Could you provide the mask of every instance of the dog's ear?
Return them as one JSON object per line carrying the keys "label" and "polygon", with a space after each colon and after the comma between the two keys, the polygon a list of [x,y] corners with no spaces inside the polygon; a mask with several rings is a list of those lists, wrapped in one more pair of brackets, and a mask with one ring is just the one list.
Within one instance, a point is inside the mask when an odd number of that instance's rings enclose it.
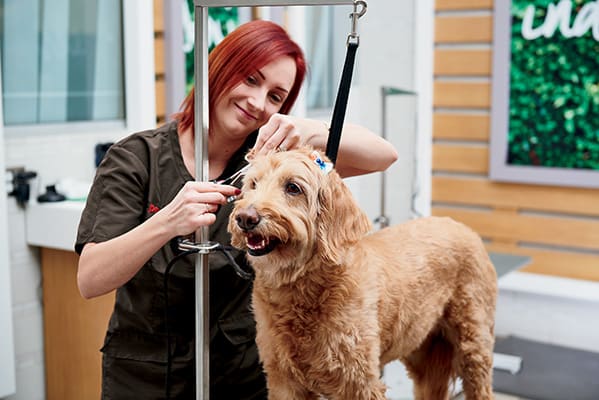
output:
{"label": "dog's ear", "polygon": [[320,254],[327,263],[339,264],[343,249],[359,240],[371,230],[372,226],[367,216],[358,206],[351,192],[334,169],[324,177],[318,193],[319,213],[317,222],[318,238],[320,249]]}

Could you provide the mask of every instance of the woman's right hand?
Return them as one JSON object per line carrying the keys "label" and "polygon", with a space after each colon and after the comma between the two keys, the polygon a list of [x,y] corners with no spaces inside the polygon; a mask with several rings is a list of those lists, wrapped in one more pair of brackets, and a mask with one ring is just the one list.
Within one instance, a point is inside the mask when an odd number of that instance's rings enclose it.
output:
{"label": "woman's right hand", "polygon": [[229,196],[239,195],[241,190],[233,186],[204,182],[188,181],[169,204],[160,210],[153,218],[164,218],[165,223],[172,231],[172,236],[184,236],[193,233],[203,226],[209,225],[215,222],[216,218],[215,214],[221,204],[225,204]]}
{"label": "woman's right hand", "polygon": [[184,236],[196,231],[201,227],[211,224],[216,220],[215,213],[219,205],[226,203],[227,197],[240,194],[240,190],[236,187],[211,183],[190,181],[185,184],[172,201],[143,223],[129,231],[107,241],[98,243],[90,242],[85,245],[79,258],[78,279],[79,290],[84,298],[92,298],[109,292],[121,286],[130,280],[148,260],[154,254],[172,238],[178,236]]}

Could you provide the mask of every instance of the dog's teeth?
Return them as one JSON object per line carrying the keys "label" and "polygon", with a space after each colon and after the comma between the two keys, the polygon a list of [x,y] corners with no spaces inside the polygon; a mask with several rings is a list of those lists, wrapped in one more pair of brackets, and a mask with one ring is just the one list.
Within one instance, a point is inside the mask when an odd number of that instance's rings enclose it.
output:
{"label": "dog's teeth", "polygon": [[266,248],[266,247],[268,243],[268,239],[267,238],[259,237],[249,237],[247,242],[248,244],[248,248],[252,249],[253,250],[260,250]]}

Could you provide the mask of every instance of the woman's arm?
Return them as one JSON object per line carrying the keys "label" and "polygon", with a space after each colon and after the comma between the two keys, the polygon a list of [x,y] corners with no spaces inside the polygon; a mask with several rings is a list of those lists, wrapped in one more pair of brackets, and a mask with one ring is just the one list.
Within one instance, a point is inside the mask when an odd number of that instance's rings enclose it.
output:
{"label": "woman's arm", "polygon": [[[366,174],[379,171],[384,171],[397,160],[398,155],[393,145],[384,139],[364,127],[359,125],[346,123],[343,127],[335,168],[341,177],[348,177]],[[329,129],[327,124],[321,121],[307,120],[313,122],[312,134],[307,138],[306,143],[325,152],[329,134]]]}
{"label": "woman's arm", "polygon": [[[348,177],[386,170],[391,164],[397,160],[398,155],[393,145],[364,127],[353,124],[345,124],[343,128],[335,168],[342,177]],[[258,153],[270,151],[276,148],[288,150],[303,144],[307,144],[324,152],[327,145],[329,130],[327,123],[321,121],[278,114],[273,114],[268,123],[261,128],[255,147]]]}
{"label": "woman's arm", "polygon": [[239,189],[229,186],[198,182],[188,182],[179,192],[172,201],[153,216],[133,229],[121,235],[107,241],[99,243],[87,243],[84,247],[79,260],[77,280],[81,295],[85,298],[91,298],[105,294],[123,285],[130,280],[153,255],[172,238],[189,234],[196,231],[201,227],[212,224],[216,220],[215,212],[219,204],[224,204],[228,196],[239,194]]}
{"label": "woman's arm", "polygon": [[128,232],[105,242],[97,243],[90,242],[84,246],[79,259],[77,278],[79,290],[82,296],[88,299],[105,294],[123,285],[131,279],[151,257],[155,253],[171,238],[165,226],[161,225],[157,215]]}

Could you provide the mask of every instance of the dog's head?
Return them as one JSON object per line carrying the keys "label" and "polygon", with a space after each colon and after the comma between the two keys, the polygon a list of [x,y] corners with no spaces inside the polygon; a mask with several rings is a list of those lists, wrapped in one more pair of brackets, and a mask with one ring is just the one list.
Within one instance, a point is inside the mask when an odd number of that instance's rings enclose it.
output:
{"label": "dog's head", "polygon": [[245,176],[241,196],[237,201],[229,220],[228,228],[232,235],[232,246],[246,250],[258,277],[262,275],[274,284],[291,283],[312,266],[324,264],[329,265],[340,264],[346,248],[360,239],[371,229],[370,221],[356,203],[351,193],[335,170],[330,170],[330,164],[327,158],[310,148],[301,148],[289,151],[273,153],[263,156],[258,156],[251,161],[251,166]]}

